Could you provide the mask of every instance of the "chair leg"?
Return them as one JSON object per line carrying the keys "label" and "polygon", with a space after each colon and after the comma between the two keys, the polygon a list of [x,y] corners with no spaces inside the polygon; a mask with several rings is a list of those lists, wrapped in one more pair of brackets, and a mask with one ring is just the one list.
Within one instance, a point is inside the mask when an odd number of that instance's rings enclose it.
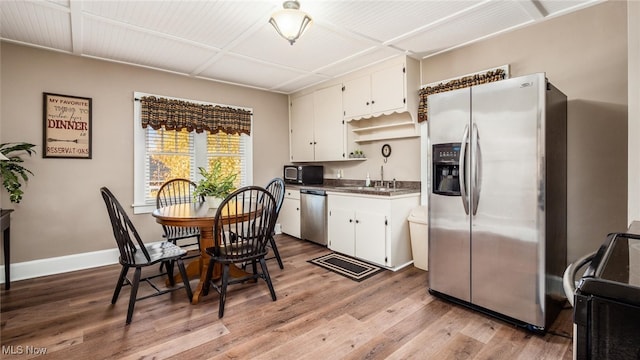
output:
{"label": "chair leg", "polygon": [[264,257],[260,258],[260,262],[264,279],[267,283],[273,301],[276,301],[276,296],[274,288],[272,283],[270,277]]}
{"label": "chair leg", "polygon": [[130,324],[132,319],[139,284],[141,275],[141,268],[137,266],[134,273],[134,277],[131,289],[130,299],[128,309],[127,315],[126,324]]}
{"label": "chair leg", "polygon": [[204,297],[205,296],[208,295],[209,290],[211,281],[212,279],[215,262],[213,259],[210,259],[208,266],[204,284],[203,285],[202,293]]}
{"label": "chair leg", "polygon": [[273,236],[272,235],[269,239],[272,251],[274,252],[274,255],[279,265],[280,269],[282,269],[284,268],[283,263],[280,256],[275,240]]}
{"label": "chair leg", "polygon": [[185,286],[189,301],[190,303],[192,300],[193,296],[188,277],[184,264],[183,260],[178,258],[177,262],[179,271],[183,280],[184,286]]}
{"label": "chair leg", "polygon": [[222,318],[224,314],[224,309],[226,298],[226,293],[228,284],[229,270],[229,264],[225,263],[223,266],[222,282],[220,290],[219,303],[219,313],[218,318]]}
{"label": "chair leg", "polygon": [[122,266],[122,267],[114,293],[111,302],[113,304],[115,304],[119,296],[119,294],[124,283],[126,279],[126,275],[128,271],[129,267],[127,266]]}
{"label": "chair leg", "polygon": [[164,261],[163,263],[166,268],[166,272],[168,277],[169,283],[171,287],[175,286],[175,280],[173,275],[174,265],[174,261]]}

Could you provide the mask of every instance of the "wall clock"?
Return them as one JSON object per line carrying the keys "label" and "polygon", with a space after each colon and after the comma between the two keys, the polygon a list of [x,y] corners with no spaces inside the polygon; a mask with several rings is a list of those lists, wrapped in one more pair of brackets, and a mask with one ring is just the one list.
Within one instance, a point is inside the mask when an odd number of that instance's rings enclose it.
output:
{"label": "wall clock", "polygon": [[385,164],[387,162],[387,158],[390,156],[391,152],[391,148],[389,144],[384,144],[382,147],[381,151],[383,158],[384,156],[384,160]]}

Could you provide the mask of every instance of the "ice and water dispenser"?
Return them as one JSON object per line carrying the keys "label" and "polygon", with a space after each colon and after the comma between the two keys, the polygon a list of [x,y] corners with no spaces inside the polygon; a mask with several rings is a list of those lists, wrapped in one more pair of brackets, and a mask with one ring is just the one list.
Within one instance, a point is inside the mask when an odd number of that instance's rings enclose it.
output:
{"label": "ice and water dispenser", "polygon": [[433,173],[433,193],[438,194],[452,196],[460,196],[459,162],[461,143],[446,143],[433,145]]}

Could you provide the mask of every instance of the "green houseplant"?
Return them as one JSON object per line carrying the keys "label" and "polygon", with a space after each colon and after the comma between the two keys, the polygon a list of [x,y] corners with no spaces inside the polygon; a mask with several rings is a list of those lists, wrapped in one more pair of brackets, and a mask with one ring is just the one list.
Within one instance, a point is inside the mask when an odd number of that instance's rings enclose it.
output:
{"label": "green houseplant", "polygon": [[2,178],[2,185],[9,192],[11,203],[20,203],[24,192],[22,189],[22,182],[27,183],[29,174],[34,175],[31,171],[21,165],[24,161],[20,156],[25,153],[30,156],[35,153],[34,144],[23,142],[17,143],[6,143],[0,144],[0,153],[8,159],[0,161],[0,174]]}
{"label": "green houseplant", "polygon": [[[221,201],[235,190],[235,186],[234,183],[238,174],[232,172],[224,171],[222,162],[216,160],[209,170],[202,167],[197,167],[202,178],[196,183],[197,185],[193,195],[196,197],[204,196],[209,203],[210,207],[217,207]],[[216,200],[210,198],[212,198],[218,199]]]}

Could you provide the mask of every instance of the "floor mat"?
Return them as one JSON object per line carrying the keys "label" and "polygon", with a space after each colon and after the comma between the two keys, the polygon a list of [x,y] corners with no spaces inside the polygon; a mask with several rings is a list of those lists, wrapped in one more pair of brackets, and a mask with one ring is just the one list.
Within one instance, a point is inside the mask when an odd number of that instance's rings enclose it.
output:
{"label": "floor mat", "polygon": [[358,282],[368,278],[384,270],[384,269],[374,265],[343,255],[336,253],[331,253],[308,261],[308,262],[322,267]]}

